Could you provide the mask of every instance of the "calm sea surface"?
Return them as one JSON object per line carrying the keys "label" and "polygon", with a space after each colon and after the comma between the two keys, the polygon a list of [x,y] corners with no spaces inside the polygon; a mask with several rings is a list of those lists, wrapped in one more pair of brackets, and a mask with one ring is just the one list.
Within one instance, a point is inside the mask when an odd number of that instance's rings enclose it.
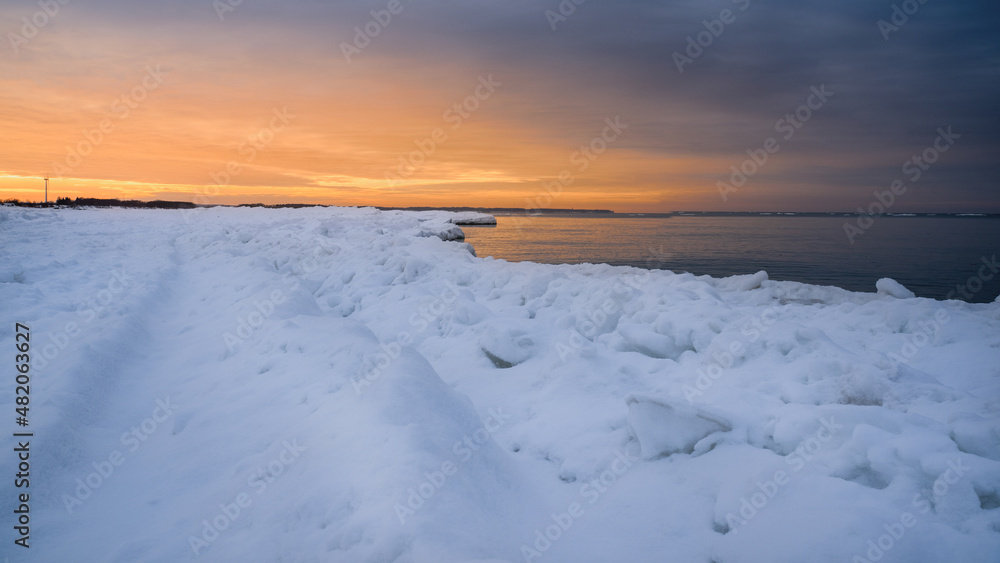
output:
{"label": "calm sea surface", "polygon": [[497,227],[462,227],[479,257],[490,256],[511,261],[531,261],[545,263],[604,263],[722,276],[767,271],[771,279],[837,286],[851,290],[874,292],[877,279],[890,276],[920,296],[943,299],[960,284],[970,296],[953,297],[975,302],[990,302],[1000,294],[1000,273],[994,275],[989,267],[980,278],[980,268],[1000,254],[1000,218],[914,217],[881,217],[851,245],[842,226],[851,217],[734,216],[720,217],[624,217],[618,218],[497,216]]}

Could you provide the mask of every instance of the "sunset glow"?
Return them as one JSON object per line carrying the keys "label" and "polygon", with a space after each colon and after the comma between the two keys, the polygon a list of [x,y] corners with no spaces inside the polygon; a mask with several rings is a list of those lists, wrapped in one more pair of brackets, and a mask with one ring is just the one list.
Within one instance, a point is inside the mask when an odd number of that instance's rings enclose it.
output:
{"label": "sunset glow", "polygon": [[[700,56],[678,70],[673,53],[684,53],[686,37],[697,34],[718,9],[584,4],[563,21],[546,14],[553,7],[519,2],[474,8],[454,3],[400,4],[388,24],[374,21],[386,6],[249,2],[233,5],[206,1],[130,4],[66,2],[50,17],[34,2],[7,3],[0,11],[3,40],[0,81],[0,199],[41,200],[44,176],[51,176],[49,196],[186,200],[204,203],[295,202],[353,205],[609,208],[619,211],[724,210],[852,210],[900,175],[900,165],[932,143],[936,127],[952,126],[963,135],[960,148],[943,157],[901,204],[901,210],[1000,210],[996,201],[996,133],[981,113],[997,92],[995,77],[985,89],[959,68],[948,70],[953,88],[910,101],[909,112],[885,103],[903,88],[935,93],[924,73],[898,67],[945,30],[912,24],[885,41],[877,28],[878,11],[848,9],[807,37],[791,28],[783,39],[799,41],[801,53],[834,48],[837,63],[790,81],[766,67],[771,47],[754,39],[765,16],[780,19],[788,14],[751,6]],[[733,198],[721,198],[718,186],[770,136],[783,144]],[[834,93],[785,137],[777,122],[809,103],[811,89],[822,86]],[[969,27],[954,49],[977,42],[976,26],[953,13]],[[776,63],[800,69],[816,66],[806,58]],[[845,34],[857,34],[855,48],[835,47]],[[928,6],[920,15],[930,20],[941,6]],[[892,85],[882,80],[892,68],[897,78]]]}

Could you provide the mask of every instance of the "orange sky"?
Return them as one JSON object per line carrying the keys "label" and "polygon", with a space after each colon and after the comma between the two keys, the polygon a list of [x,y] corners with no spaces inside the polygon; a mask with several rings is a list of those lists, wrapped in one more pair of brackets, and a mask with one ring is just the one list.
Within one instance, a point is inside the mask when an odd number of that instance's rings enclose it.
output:
{"label": "orange sky", "polygon": [[[726,108],[700,94],[694,83],[678,83],[678,94],[658,93],[632,72],[574,48],[543,52],[536,47],[574,36],[553,34],[544,19],[528,13],[535,50],[518,52],[519,38],[473,40],[485,32],[465,28],[453,41],[435,30],[441,24],[413,4],[348,63],[341,48],[371,18],[364,11],[318,15],[304,2],[299,12],[272,14],[248,2],[219,19],[207,0],[122,7],[113,3],[68,3],[27,42],[12,43],[11,34],[22,36],[24,19],[39,13],[37,4],[0,7],[0,124],[0,199],[41,200],[44,175],[51,176],[49,198],[82,196],[199,201],[203,203],[298,202],[350,205],[409,205],[610,208],[616,211],[850,209],[871,199],[871,189],[887,185],[908,149],[895,151],[845,144],[835,153],[819,148],[820,126],[802,134],[729,202],[719,198],[717,183],[770,133],[778,110]],[[811,189],[800,180],[806,173],[826,177],[841,163],[879,170],[869,178],[852,179],[853,198],[842,204],[835,189]],[[775,97],[774,107],[793,109],[809,94],[808,81]],[[577,151],[589,144],[599,153],[588,159]],[[606,124],[617,117],[627,128],[616,132]]]}
{"label": "orange sky", "polygon": [[[548,207],[644,208],[658,199],[681,196],[688,187],[655,188],[663,174],[694,172],[696,160],[646,155],[628,145],[628,130],[606,134],[613,142],[597,141],[595,159],[573,154],[608,128],[600,116],[556,132],[523,124],[514,128],[508,118],[518,105],[528,103],[505,73],[459,65],[412,69],[374,54],[348,65],[335,51],[323,64],[286,66],[279,61],[261,61],[223,45],[210,59],[171,45],[153,49],[145,38],[113,36],[103,40],[45,31],[16,57],[6,57],[2,64],[15,70],[0,80],[0,103],[5,134],[0,141],[2,158],[1,197],[40,200],[43,175],[50,175],[50,199],[66,196],[193,200],[205,203],[280,202],[314,202],[326,204],[528,206],[537,198]],[[569,183],[550,200],[544,197],[565,170]]]}

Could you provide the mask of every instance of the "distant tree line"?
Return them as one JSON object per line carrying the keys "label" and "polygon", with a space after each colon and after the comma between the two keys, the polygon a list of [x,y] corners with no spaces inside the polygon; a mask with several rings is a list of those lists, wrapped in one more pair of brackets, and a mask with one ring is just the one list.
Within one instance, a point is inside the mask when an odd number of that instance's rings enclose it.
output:
{"label": "distant tree line", "polygon": [[281,208],[296,208],[319,207],[328,207],[327,205],[317,204],[290,203],[282,204],[247,203],[246,203],[237,205],[237,207],[244,207]]}
{"label": "distant tree line", "polygon": [[2,203],[25,207],[50,207],[54,205],[70,207],[114,207],[137,208],[180,209],[186,209],[198,207],[193,202],[183,202],[156,200],[148,202],[136,200],[122,200],[118,199],[84,198],[78,197],[74,199],[66,197],[61,197],[56,199],[55,203],[29,202],[23,202],[15,198],[7,199]]}
{"label": "distant tree line", "polygon": [[[16,199],[6,199],[2,203],[25,207],[50,207],[56,205],[60,206],[77,207],[89,206],[94,207],[160,208],[165,209],[188,209],[200,206],[191,202],[180,202],[156,200],[149,202],[134,200],[105,199],[93,198],[76,198],[60,197],[54,203],[30,202],[23,202]],[[615,214],[612,210],[593,209],[523,208],[444,207],[400,207],[374,206],[381,210],[397,210],[414,211],[437,210],[456,212],[472,211],[486,213],[539,214]],[[286,208],[329,207],[323,204],[301,203],[268,204],[260,203],[243,203],[235,207]],[[225,205],[219,205],[223,207],[230,207]]]}
{"label": "distant tree line", "polygon": [[197,207],[195,203],[189,202],[168,201],[158,200],[147,202],[136,200],[102,199],[98,198],[82,198],[78,197],[73,200],[67,197],[56,199],[56,205],[77,207],[82,206],[105,207],[149,208],[168,209],[188,209]]}

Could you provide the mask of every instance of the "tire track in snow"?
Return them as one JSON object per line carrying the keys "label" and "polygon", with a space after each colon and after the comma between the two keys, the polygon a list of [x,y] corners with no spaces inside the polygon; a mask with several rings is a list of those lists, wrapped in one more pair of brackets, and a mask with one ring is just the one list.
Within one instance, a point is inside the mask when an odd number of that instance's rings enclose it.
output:
{"label": "tire track in snow", "polygon": [[[151,322],[170,312],[179,268],[174,240],[164,241],[168,247],[167,262],[151,277],[137,281],[143,287],[123,295],[109,314],[117,314],[113,324],[103,323],[91,327],[97,334],[79,344],[73,352],[64,354],[44,373],[47,378],[67,378],[68,384],[61,389],[58,397],[51,398],[42,408],[56,411],[54,422],[37,431],[38,440],[44,447],[39,453],[38,471],[40,481],[52,485],[84,477],[93,470],[92,462],[107,459],[110,450],[121,446],[117,437],[147,416],[154,400],[130,396],[144,375],[143,362],[155,347],[155,338],[151,332]],[[63,507],[61,487],[46,487],[39,506],[54,504]],[[151,273],[137,271],[132,263],[125,267],[141,278]],[[113,444],[94,451],[94,443],[108,443],[113,436]]]}

